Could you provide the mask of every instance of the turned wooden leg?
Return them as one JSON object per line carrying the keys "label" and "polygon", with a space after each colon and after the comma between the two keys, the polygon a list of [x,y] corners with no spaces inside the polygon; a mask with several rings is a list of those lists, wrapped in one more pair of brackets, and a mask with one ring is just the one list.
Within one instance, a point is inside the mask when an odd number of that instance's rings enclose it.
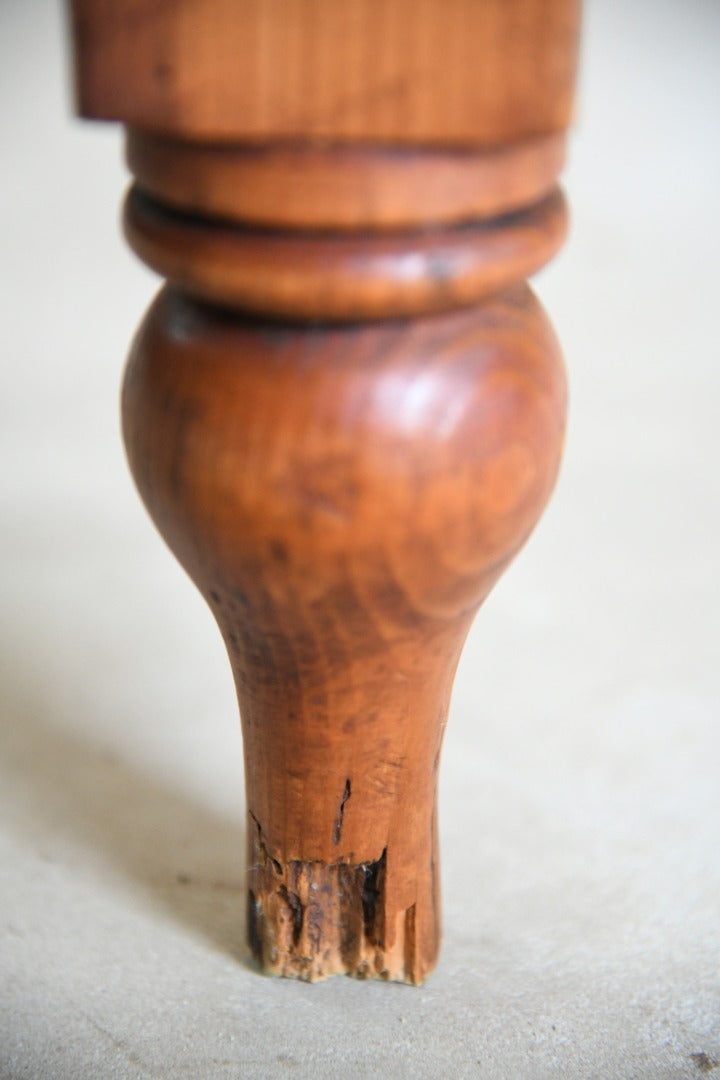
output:
{"label": "turned wooden leg", "polygon": [[419,981],[434,962],[439,937],[435,792],[439,754],[455,666],[475,609],[530,531],[553,484],[565,420],[561,359],[546,321],[529,289],[519,285],[470,310],[378,325],[304,329],[223,314],[167,289],[160,295],[140,332],[128,367],[123,402],[125,437],[136,482],[158,526],[211,605],[222,630],[235,674],[244,732],[249,826],[250,943],[267,969],[312,978],[345,970]]}
{"label": "turned wooden leg", "polygon": [[[557,189],[576,41],[577,5],[568,1],[513,0],[506,5],[459,3],[469,21],[482,15],[488,64],[511,64],[516,113],[492,87],[478,100],[474,61],[459,65],[483,132],[474,145],[429,147],[446,137],[441,107],[409,132],[369,98],[362,130],[345,131],[340,109],[333,142],[316,138],[330,122],[318,104],[293,120],[294,142],[285,140],[287,117],[274,117],[258,146],[252,112],[226,114],[222,142],[201,83],[193,108],[178,97],[180,119],[143,95],[128,114],[128,161],[136,179],[125,207],[125,233],[136,252],[169,280],[150,309],[132,349],[123,390],[123,432],[136,484],[158,528],[210,604],[224,638],[235,678],[243,730],[248,811],[248,939],[264,971],[312,980],[340,972],[420,983],[437,959],[440,936],[436,790],[440,752],[456,664],[475,611],[531,531],[551,491],[559,464],[565,417],[565,377],[553,331],[524,278],[554,254],[565,235],[565,203]],[[81,72],[96,68],[105,39],[88,2],[76,2]],[[536,107],[518,105],[530,74],[542,70],[549,81],[536,89]],[[440,26],[442,5],[427,5],[421,20]],[[180,83],[190,78],[179,45],[174,68]],[[153,9],[149,22],[160,35],[166,14]],[[289,10],[312,15],[309,0],[295,0]],[[214,78],[243,81],[220,64]],[[541,8],[547,15],[546,37],[536,32]],[[472,123],[461,108],[446,123]],[[198,35],[211,34],[198,8]],[[515,49],[531,49],[519,68]],[[85,110],[117,115],[110,105]],[[400,32],[390,41],[400,57]]]}

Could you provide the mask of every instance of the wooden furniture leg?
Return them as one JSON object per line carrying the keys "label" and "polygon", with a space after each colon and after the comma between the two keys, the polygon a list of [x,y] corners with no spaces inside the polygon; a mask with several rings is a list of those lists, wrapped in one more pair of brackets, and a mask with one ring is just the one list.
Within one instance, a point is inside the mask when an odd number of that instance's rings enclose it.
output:
{"label": "wooden furniture leg", "polygon": [[564,371],[553,331],[524,279],[552,256],[565,235],[565,204],[557,186],[571,105],[578,32],[577,0],[286,0],[201,0],[169,5],[149,0],[73,0],[79,106],[84,115],[121,119],[127,126],[127,156],[135,179],[125,205],[125,234],[138,255],[167,279],[133,345],[123,391],[123,431],[136,484],[158,528],[214,610],[233,667],[243,726],[248,814],[248,938],[264,971],[312,980],[340,972],[420,983],[436,961],[440,936],[436,796],[439,758],[455,667],[476,609],[531,531],[552,489],[562,445],[565,409]]}

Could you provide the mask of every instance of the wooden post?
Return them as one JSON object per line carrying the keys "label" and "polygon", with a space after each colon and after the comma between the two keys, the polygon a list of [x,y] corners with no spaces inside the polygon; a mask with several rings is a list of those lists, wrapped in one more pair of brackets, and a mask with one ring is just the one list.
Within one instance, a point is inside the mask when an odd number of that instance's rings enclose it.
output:
{"label": "wooden post", "polygon": [[81,112],[126,122],[128,160],[135,179],[125,207],[125,232],[136,253],[169,280],[145,319],[130,356],[123,393],[124,435],[137,486],[158,528],[212,606],[232,662],[243,725],[248,813],[248,936],[253,953],[268,972],[314,980],[338,972],[420,982],[435,963],[440,937],[436,802],[438,763],[454,672],[471,619],[490,588],[528,536],[553,486],[562,444],[565,408],[564,370],[552,329],[524,279],[551,257],[563,240],[566,208],[556,185],[571,106],[578,31],[578,0],[245,0],[204,0],[168,5],[151,0],[73,0],[77,83]]}

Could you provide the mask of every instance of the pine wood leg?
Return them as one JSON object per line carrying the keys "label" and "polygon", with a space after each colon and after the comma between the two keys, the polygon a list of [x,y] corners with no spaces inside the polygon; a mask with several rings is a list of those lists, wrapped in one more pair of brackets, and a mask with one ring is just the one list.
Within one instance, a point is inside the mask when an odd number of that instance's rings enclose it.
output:
{"label": "pine wood leg", "polygon": [[524,279],[553,256],[565,236],[565,203],[556,185],[563,160],[577,50],[578,0],[445,0],[441,2],[290,0],[282,6],[225,0],[179,5],[126,0],[72,0],[80,105],[85,113],[127,123],[127,158],[135,180],[125,205],[125,233],[136,253],[167,280],[140,330],[128,364],[123,393],[123,427],[131,467],[148,512],[214,611],[233,667],[243,728],[248,815],[248,938],[264,971],[312,980],[339,972],[419,983],[436,962],[441,932],[436,793],[441,746],[456,665],[475,611],[530,533],[552,489],[561,451],[566,407],[563,367],[553,331]]}

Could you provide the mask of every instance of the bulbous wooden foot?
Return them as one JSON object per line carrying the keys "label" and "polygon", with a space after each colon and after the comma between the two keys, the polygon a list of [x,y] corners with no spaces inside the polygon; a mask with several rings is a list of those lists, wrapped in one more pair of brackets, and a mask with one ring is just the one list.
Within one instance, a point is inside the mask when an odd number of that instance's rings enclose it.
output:
{"label": "bulbous wooden foot", "polygon": [[165,288],[146,318],[128,365],[123,398],[124,434],[136,483],[158,527],[208,600],[223,633],[235,676],[244,731],[249,828],[248,860],[249,940],[256,956],[267,971],[313,979],[341,971],[419,982],[435,962],[440,935],[436,803],[438,761],[454,672],[469,625],[480,602],[531,531],[554,483],[562,441],[565,406],[563,369],[553,334],[532,292],[522,284],[469,310],[392,323],[330,328],[286,326],[219,312]]}

